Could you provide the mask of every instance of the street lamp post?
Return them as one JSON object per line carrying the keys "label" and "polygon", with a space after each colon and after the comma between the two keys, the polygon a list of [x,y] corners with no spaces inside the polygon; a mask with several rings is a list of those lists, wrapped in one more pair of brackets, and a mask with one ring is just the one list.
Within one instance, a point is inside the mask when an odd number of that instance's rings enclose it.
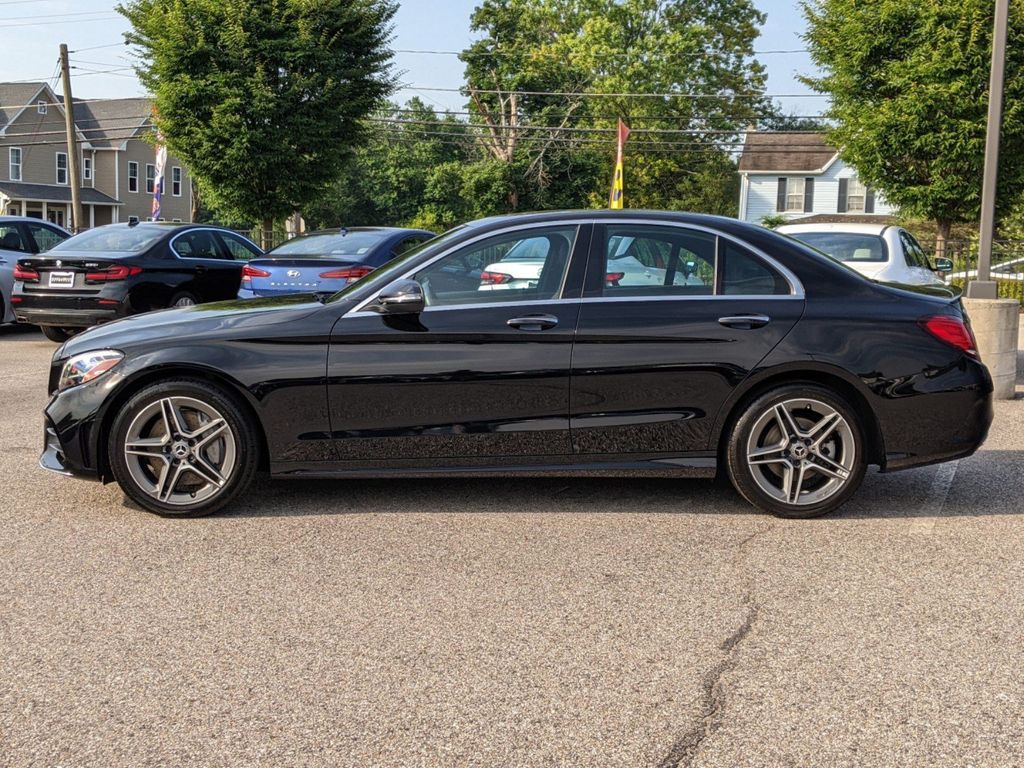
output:
{"label": "street lamp post", "polygon": [[1001,128],[1003,89],[1009,8],[1009,0],[995,0],[995,16],[993,33],[988,112],[981,212],[977,278],[968,283],[965,295],[970,298],[997,299],[997,285],[991,278],[990,272],[994,227],[994,219],[997,190],[999,144]]}

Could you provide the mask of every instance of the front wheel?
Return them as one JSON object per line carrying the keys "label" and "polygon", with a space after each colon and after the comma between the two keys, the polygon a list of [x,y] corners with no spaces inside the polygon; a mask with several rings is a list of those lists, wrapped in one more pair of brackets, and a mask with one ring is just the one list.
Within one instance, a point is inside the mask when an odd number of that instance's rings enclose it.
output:
{"label": "front wheel", "polygon": [[738,492],[752,504],[782,518],[811,518],[831,512],[847,501],[861,484],[866,468],[863,432],[855,410],[841,397],[826,389],[813,385],[788,385],[768,392],[750,404],[738,419],[727,444],[726,455],[729,476]]}
{"label": "front wheel", "polygon": [[108,446],[111,468],[115,478],[127,496],[149,511],[166,516],[197,516],[210,514],[222,508],[247,489],[253,479],[258,461],[259,443],[251,420],[225,391],[203,382],[186,378],[152,385],[141,390],[122,408],[114,422]]}
{"label": "front wheel", "polygon": [[180,291],[171,298],[169,305],[170,308],[181,308],[193,306],[198,303],[197,297],[193,293],[186,291]]}

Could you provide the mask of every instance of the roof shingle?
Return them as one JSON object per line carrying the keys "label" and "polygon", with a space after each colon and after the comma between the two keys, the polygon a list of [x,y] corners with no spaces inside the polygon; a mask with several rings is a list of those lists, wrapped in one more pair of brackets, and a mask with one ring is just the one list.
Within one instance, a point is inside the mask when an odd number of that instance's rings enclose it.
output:
{"label": "roof shingle", "polygon": [[813,172],[822,169],[836,156],[837,150],[826,142],[824,134],[817,132],[800,132],[802,131],[764,133],[752,131],[747,133],[738,167],[741,172]]}

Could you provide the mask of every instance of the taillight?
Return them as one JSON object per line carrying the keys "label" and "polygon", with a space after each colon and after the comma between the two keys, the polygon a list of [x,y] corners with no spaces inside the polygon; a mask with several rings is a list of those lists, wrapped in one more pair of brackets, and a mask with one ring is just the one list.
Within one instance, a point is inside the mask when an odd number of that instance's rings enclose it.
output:
{"label": "taillight", "polygon": [[350,283],[360,279],[374,271],[374,268],[367,266],[361,266],[357,267],[350,267],[327,271],[319,274],[319,277],[325,279],[343,279]]}
{"label": "taillight", "polygon": [[255,277],[271,277],[271,272],[251,266],[247,264],[242,267],[242,280],[249,279]]}
{"label": "taillight", "polygon": [[142,267],[123,265],[115,265],[105,270],[90,272],[87,273],[85,279],[87,283],[105,282],[112,281],[119,281],[142,273]]}
{"label": "taillight", "polygon": [[482,284],[493,285],[503,284],[511,282],[513,280],[513,276],[509,274],[489,271],[482,271],[480,278]]}
{"label": "taillight", "polygon": [[13,276],[15,280],[19,280],[25,282],[38,282],[40,278],[38,271],[27,267],[23,267],[20,264],[15,266]]}
{"label": "taillight", "polygon": [[243,266],[241,274],[241,281],[242,285],[251,288],[251,280],[255,277],[259,278],[270,277],[271,273],[268,271],[247,264]]}
{"label": "taillight", "polygon": [[625,273],[623,272],[607,272],[605,278],[605,282],[607,286],[617,286],[620,280],[624,279]]}
{"label": "taillight", "polygon": [[941,315],[924,318],[919,321],[919,325],[933,336],[943,342],[959,349],[969,355],[977,357],[977,346],[973,333],[970,328],[962,319],[951,316]]}

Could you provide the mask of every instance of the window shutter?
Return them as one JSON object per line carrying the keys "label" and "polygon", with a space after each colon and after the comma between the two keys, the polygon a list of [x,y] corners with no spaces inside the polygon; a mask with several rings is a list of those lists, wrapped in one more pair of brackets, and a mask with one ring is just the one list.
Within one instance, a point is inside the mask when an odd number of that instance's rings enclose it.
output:
{"label": "window shutter", "polygon": [[804,212],[809,213],[813,211],[813,202],[814,180],[813,176],[805,179],[804,204]]}
{"label": "window shutter", "polygon": [[865,213],[870,214],[874,213],[875,203],[875,194],[873,189],[869,187],[866,188],[865,203]]}
{"label": "window shutter", "polygon": [[778,182],[777,205],[777,212],[785,212],[786,208],[786,199],[787,179],[784,177],[779,177]]}
{"label": "window shutter", "polygon": [[846,213],[848,210],[848,190],[849,180],[846,178],[841,178],[838,180],[839,186],[837,213]]}

